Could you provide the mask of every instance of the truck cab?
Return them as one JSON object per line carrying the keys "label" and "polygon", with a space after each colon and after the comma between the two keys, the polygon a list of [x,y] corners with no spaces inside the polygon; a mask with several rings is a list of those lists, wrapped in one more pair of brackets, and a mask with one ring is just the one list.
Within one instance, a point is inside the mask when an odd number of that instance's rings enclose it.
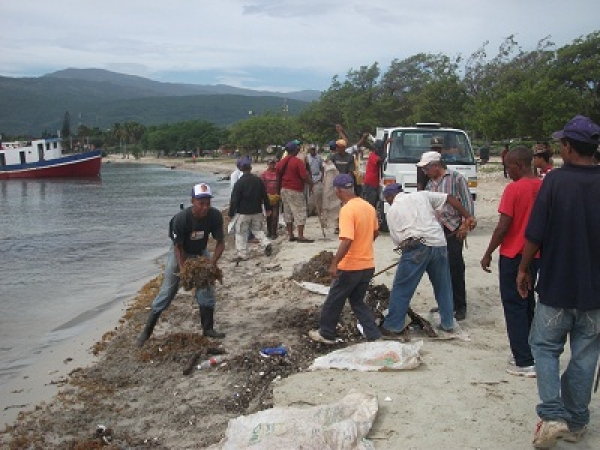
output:
{"label": "truck cab", "polygon": [[[475,201],[477,193],[477,165],[473,150],[468,136],[463,130],[443,127],[438,123],[418,123],[413,127],[397,127],[378,129],[377,137],[382,139],[385,143],[381,182],[382,186],[396,182],[402,185],[404,192],[413,192],[417,190],[417,163],[424,152],[435,150],[440,151],[443,160],[449,169],[461,173],[467,180],[470,192]],[[387,225],[385,217],[389,207],[382,197],[377,208],[382,231],[386,231]],[[441,143],[441,147],[432,148],[432,142]]]}

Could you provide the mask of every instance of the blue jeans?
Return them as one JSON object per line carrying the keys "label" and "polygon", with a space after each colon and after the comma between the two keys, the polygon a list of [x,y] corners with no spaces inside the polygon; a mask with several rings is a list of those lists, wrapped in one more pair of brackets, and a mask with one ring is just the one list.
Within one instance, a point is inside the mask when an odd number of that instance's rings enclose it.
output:
{"label": "blue jeans", "polygon": [[[173,245],[171,245],[166,262],[163,281],[160,289],[157,295],[152,302],[152,312],[159,313],[166,310],[177,293],[179,286],[179,268]],[[195,298],[199,306],[213,308],[215,307],[215,290],[212,285],[204,289],[196,289]],[[205,249],[202,256],[210,257],[210,253]]]}
{"label": "blue jeans", "polygon": [[[560,309],[538,303],[535,313],[529,340],[535,361],[538,391],[541,401],[537,406],[537,415],[544,420],[557,420],[566,422],[571,431],[577,431],[589,423],[589,408],[596,367],[600,351],[600,309],[585,312],[573,309]],[[564,373],[560,376],[559,358],[563,351],[568,335],[570,343],[571,358]]]}
{"label": "blue jeans", "polygon": [[394,332],[402,331],[405,317],[407,313],[411,299],[424,273],[427,272],[434,289],[434,294],[438,305],[442,329],[451,330],[454,325],[452,288],[447,249],[446,247],[433,247],[419,244],[416,248],[402,253],[393,282],[388,313],[384,320],[384,328]]}
{"label": "blue jeans", "polygon": [[[521,297],[518,291],[516,282],[518,270],[522,255],[511,258],[501,255],[499,261],[499,280],[500,294],[503,307],[508,338],[512,354],[515,359],[516,366],[523,367],[534,366],[534,360],[528,340],[535,309],[535,300],[533,290],[529,291],[527,299]],[[533,260],[530,267],[530,274],[532,278],[532,284],[535,285],[538,271],[538,260]]]}
{"label": "blue jeans", "polygon": [[363,302],[370,282],[373,277],[374,269],[363,269],[365,270],[343,271],[339,271],[339,277],[333,280],[329,292],[321,310],[320,323],[319,329],[321,336],[332,340],[336,338],[336,327],[344,306],[347,299],[358,321],[362,325],[366,339],[370,341],[380,339],[381,333],[376,324],[373,313],[368,306]]}

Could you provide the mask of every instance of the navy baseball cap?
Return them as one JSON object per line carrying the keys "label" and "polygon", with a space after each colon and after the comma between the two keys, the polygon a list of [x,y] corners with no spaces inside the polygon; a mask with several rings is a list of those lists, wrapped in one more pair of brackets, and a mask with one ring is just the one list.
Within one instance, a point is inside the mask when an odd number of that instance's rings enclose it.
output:
{"label": "navy baseball cap", "polygon": [[556,139],[569,138],[578,141],[590,144],[600,144],[600,127],[589,118],[581,115],[577,115],[570,120],[565,126],[563,130],[557,131],[552,134],[552,138]]}
{"label": "navy baseball cap", "polygon": [[335,177],[333,181],[333,186],[335,187],[348,189],[353,187],[354,185],[354,180],[352,176],[348,174],[340,174]]}
{"label": "navy baseball cap", "polygon": [[289,151],[294,151],[299,150],[299,145],[295,142],[297,141],[291,141],[286,144],[285,149]]}
{"label": "navy baseball cap", "polygon": [[236,166],[241,170],[246,167],[250,167],[252,163],[251,162],[250,158],[248,156],[244,156],[244,157],[239,158],[236,163]]}
{"label": "navy baseball cap", "polygon": [[382,192],[383,197],[387,197],[388,196],[397,194],[404,191],[401,185],[402,184],[396,183],[395,183],[387,185],[383,190],[383,194]]}

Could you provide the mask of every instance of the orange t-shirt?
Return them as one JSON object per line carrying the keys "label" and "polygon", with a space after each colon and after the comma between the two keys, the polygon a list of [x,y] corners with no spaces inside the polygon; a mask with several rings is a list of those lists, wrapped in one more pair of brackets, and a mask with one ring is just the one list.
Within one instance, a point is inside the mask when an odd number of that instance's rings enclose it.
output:
{"label": "orange t-shirt", "polygon": [[374,261],[373,244],[373,239],[374,233],[378,228],[378,222],[376,212],[372,205],[361,198],[355,197],[342,206],[339,215],[339,239],[345,238],[353,241],[344,258],[338,263],[338,269],[348,271],[370,269],[375,267]]}

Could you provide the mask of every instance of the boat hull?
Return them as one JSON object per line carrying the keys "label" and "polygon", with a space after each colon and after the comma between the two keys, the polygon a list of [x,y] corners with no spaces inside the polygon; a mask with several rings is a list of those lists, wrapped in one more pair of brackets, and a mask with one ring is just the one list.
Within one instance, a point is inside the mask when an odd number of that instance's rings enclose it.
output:
{"label": "boat hull", "polygon": [[102,158],[100,149],[88,152],[75,154],[40,162],[0,167],[0,179],[25,178],[85,178],[98,177],[100,173]]}

